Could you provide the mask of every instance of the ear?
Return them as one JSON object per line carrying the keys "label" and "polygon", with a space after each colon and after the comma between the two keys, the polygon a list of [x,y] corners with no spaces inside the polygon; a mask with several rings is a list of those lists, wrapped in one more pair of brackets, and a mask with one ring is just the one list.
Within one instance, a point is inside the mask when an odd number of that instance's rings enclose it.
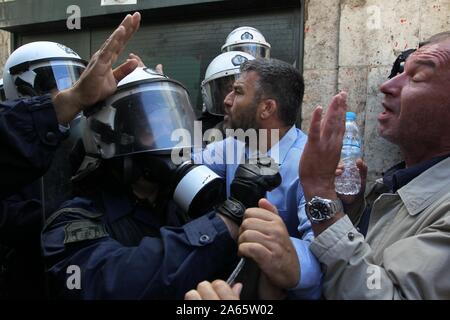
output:
{"label": "ear", "polygon": [[276,100],[272,99],[263,99],[265,100],[261,101],[260,117],[262,120],[266,120],[276,115],[278,106]]}

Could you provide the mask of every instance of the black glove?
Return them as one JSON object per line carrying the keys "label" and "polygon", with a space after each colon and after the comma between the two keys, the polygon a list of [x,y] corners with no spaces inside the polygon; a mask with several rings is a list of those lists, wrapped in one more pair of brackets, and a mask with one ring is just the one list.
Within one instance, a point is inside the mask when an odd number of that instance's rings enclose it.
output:
{"label": "black glove", "polygon": [[257,159],[257,164],[241,164],[237,169],[232,183],[230,189],[230,197],[215,209],[216,211],[230,218],[240,226],[246,208],[257,207],[260,199],[265,197],[267,191],[270,191],[277,187],[281,184],[281,177],[279,173],[279,167],[271,157],[262,157]]}

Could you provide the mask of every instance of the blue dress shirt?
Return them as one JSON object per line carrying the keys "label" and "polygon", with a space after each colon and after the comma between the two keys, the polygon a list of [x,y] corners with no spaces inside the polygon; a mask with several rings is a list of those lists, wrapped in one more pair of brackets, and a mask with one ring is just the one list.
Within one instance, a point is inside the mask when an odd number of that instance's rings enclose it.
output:
{"label": "blue dress shirt", "polygon": [[[282,179],[281,185],[273,191],[267,193],[267,199],[277,207],[280,216],[285,223],[297,252],[301,271],[300,280],[296,288],[289,291],[290,298],[309,299],[318,299],[321,294],[321,272],[320,265],[315,257],[309,249],[310,244],[314,237],[311,226],[304,209],[305,201],[302,188],[299,182],[299,161],[308,137],[293,125],[279,142],[267,152],[280,166],[280,172]],[[231,182],[232,182],[237,168],[245,159],[248,155],[248,151],[243,142],[237,140],[232,137],[209,145],[201,152],[194,153],[193,157],[194,163],[206,165],[220,176],[226,178],[227,196],[229,196]]]}

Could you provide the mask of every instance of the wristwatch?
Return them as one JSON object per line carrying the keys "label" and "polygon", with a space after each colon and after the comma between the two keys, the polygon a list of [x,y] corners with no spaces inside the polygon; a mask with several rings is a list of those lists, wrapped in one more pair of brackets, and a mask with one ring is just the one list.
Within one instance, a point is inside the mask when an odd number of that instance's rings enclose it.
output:
{"label": "wristwatch", "polygon": [[326,199],[315,196],[310,201],[306,203],[306,213],[311,221],[311,222],[316,223],[320,223],[324,221],[328,220],[335,216],[336,213],[344,211],[342,201],[339,199],[334,200]]}

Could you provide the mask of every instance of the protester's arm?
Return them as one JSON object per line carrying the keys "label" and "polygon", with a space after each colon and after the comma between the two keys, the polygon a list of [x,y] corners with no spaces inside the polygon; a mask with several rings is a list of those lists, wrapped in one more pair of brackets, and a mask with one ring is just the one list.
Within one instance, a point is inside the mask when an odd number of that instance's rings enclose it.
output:
{"label": "protester's arm", "polygon": [[[301,158],[300,171],[300,179],[304,192],[306,203],[316,196],[327,199],[334,200],[338,199],[334,186],[335,172],[340,158],[340,154],[345,127],[346,100],[347,94],[343,92],[334,97],[323,120],[321,115],[322,111],[321,107],[316,108],[312,115],[308,139]],[[316,237],[322,232],[344,216],[344,212],[339,212],[333,217],[320,223],[312,223],[313,230]]]}
{"label": "protester's arm", "polygon": [[246,210],[242,224],[240,228],[240,235],[238,240],[239,246],[239,254],[252,259],[257,263],[262,272],[274,287],[284,291],[296,287],[299,281],[300,273],[299,261],[293,244],[283,221],[277,214],[277,209],[265,199],[261,199],[259,203],[259,208],[251,208]]}
{"label": "protester's arm", "polygon": [[116,90],[117,82],[137,67],[138,62],[132,59],[113,70],[112,66],[130,38],[138,29],[140,21],[140,14],[136,12],[133,16],[128,15],[95,55],[91,59],[86,69],[73,87],[55,94],[27,99],[6,102],[1,105],[0,112],[0,152],[2,156],[0,160],[0,197],[3,198],[18,191],[22,187],[43,175],[49,167],[55,152],[66,135],[59,128],[59,124],[68,124],[79,112],[112,94]]}
{"label": "protester's arm", "polygon": [[321,285],[322,273],[320,264],[317,258],[312,252],[310,248],[311,242],[297,238],[291,237],[291,240],[295,248],[300,266],[300,271],[299,280],[296,286],[288,291],[288,298],[293,299],[320,299],[322,291]]}
{"label": "protester's arm", "polygon": [[449,279],[450,275],[448,249],[450,245],[450,238],[448,234],[450,222],[448,217],[442,218],[416,235],[400,240],[385,249],[383,255],[383,264],[378,264],[378,259],[373,253],[372,249],[365,241],[364,236],[355,229],[348,217],[344,217],[318,236],[311,246],[313,252],[324,266],[326,271],[323,284],[323,292],[326,299],[354,299],[358,300],[387,299],[448,299],[448,291],[444,285],[439,285],[445,279]]}
{"label": "protester's arm", "polygon": [[68,124],[78,113],[113,94],[117,87],[117,83],[138,66],[138,60],[130,59],[119,67],[113,70],[112,66],[116,61],[118,57],[125,47],[126,43],[139,28],[140,20],[140,14],[136,12],[132,15],[127,15],[120,25],[112,34],[98,51],[92,57],[87,67],[73,87],[57,93],[53,98],[53,102],[59,124]]}
{"label": "protester's arm", "polygon": [[314,234],[312,230],[311,224],[305,213],[305,203],[303,191],[300,184],[297,191],[296,202],[297,213],[299,224],[298,228],[299,237],[291,237],[291,240],[295,248],[298,258],[300,266],[300,272],[299,281],[296,287],[289,290],[287,295],[291,299],[317,299],[321,297],[321,284],[322,272],[319,262],[310,249],[310,245],[314,238]]}
{"label": "protester's arm", "polygon": [[[373,253],[371,248],[344,213],[338,213],[333,219],[312,225],[316,236],[310,248],[325,268],[323,290],[325,298],[332,299],[403,299],[444,298],[448,293],[438,285],[430,286],[450,277],[449,262],[447,249],[450,244],[448,233],[450,222],[448,217],[444,217],[419,233],[395,242],[383,251],[383,266],[378,263],[379,259]],[[345,126],[346,94],[340,94],[333,99],[323,120],[321,114],[321,108],[317,108],[313,113],[308,140],[302,156],[300,176],[307,201],[316,196],[331,199],[337,198],[334,188],[335,170],[339,160]],[[433,257],[433,268],[430,272],[430,261],[429,257]]]}

